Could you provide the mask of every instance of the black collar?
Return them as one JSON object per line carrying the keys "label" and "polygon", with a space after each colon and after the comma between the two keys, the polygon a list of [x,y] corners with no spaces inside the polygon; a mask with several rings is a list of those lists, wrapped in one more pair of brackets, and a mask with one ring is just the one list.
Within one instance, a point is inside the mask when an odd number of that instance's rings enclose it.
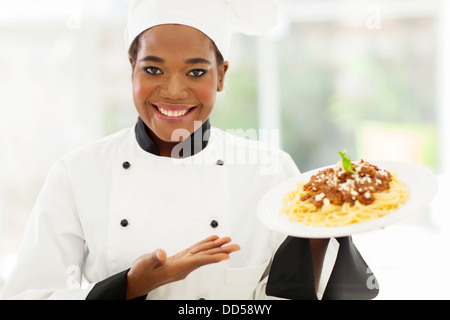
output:
{"label": "black collar", "polygon": [[[193,133],[186,139],[180,142],[180,150],[184,150],[182,156],[184,158],[195,154],[203,150],[207,145],[209,140],[210,134],[210,123],[208,118],[203,125]],[[158,148],[156,144],[152,139],[150,135],[150,130],[139,116],[137,123],[135,127],[135,132],[137,141],[140,147],[144,150],[152,154],[160,156]]]}

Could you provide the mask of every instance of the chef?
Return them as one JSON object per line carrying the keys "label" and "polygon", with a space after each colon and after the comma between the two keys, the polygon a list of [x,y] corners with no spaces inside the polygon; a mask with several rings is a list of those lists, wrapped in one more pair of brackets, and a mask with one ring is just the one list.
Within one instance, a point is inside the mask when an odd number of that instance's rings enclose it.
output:
{"label": "chef", "polygon": [[[54,163],[35,205],[16,264],[3,292],[3,298],[24,299],[264,299],[268,298],[305,299],[374,298],[378,291],[369,281],[373,276],[350,238],[308,239],[288,237],[270,230],[258,221],[256,211],[258,200],[269,190],[285,179],[298,175],[299,171],[288,154],[270,145],[238,137],[212,126],[209,119],[214,107],[216,94],[222,90],[229,64],[226,60],[231,33],[259,34],[269,31],[274,25],[277,10],[275,0],[240,1],[236,0],[134,0],[129,2],[129,12],[126,36],[131,68],[133,97],[138,116],[136,125],[72,151]],[[265,170],[269,162],[275,170]]]}

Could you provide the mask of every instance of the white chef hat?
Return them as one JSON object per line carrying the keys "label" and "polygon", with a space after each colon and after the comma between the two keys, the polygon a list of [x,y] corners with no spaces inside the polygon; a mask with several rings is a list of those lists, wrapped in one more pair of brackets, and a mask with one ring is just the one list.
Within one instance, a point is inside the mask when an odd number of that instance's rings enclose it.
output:
{"label": "white chef hat", "polygon": [[136,37],[144,31],[156,25],[169,24],[181,24],[196,28],[208,36],[216,45],[222,55],[226,57],[232,34],[238,32],[250,35],[264,34],[275,27],[278,13],[277,0],[128,0],[129,5],[127,30],[125,35],[128,49]]}

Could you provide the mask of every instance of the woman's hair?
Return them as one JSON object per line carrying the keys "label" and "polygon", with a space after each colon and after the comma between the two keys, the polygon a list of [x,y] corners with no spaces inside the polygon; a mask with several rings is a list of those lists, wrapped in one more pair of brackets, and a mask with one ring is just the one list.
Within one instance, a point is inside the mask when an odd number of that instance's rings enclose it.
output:
{"label": "woman's hair", "polygon": [[[145,31],[141,33],[133,40],[133,41],[130,46],[128,52],[129,58],[133,68],[136,62],[138,52],[141,46],[141,41],[142,35]],[[214,41],[210,40],[212,45],[212,49],[216,52],[215,53],[217,64],[218,66],[222,65],[224,61],[224,59],[222,55],[215,44]]]}

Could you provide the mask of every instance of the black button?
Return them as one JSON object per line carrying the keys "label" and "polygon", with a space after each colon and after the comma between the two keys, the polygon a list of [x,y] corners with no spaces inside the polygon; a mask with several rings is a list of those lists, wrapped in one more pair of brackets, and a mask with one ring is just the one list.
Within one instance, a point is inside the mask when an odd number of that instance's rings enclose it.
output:
{"label": "black button", "polygon": [[197,300],[207,300],[203,297],[201,297]]}
{"label": "black button", "polygon": [[219,159],[220,160],[217,160],[216,164],[222,166],[224,163],[224,161]]}
{"label": "black button", "polygon": [[122,165],[124,169],[127,169],[131,166],[129,162],[128,161],[124,161]]}
{"label": "black button", "polygon": [[213,220],[210,222],[210,226],[213,228],[219,227],[218,226],[218,221],[217,220]]}
{"label": "black button", "polygon": [[123,227],[129,226],[128,225],[129,223],[127,219],[123,219],[120,221],[120,225]]}

